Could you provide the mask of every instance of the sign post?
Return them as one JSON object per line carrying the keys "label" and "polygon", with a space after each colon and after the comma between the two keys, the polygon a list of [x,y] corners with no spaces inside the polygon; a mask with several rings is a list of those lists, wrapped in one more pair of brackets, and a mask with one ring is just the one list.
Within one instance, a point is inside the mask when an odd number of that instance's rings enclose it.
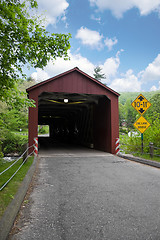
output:
{"label": "sign post", "polygon": [[134,109],[138,111],[137,112],[141,115],[139,119],[133,124],[135,128],[139,131],[140,131],[141,135],[141,151],[143,155],[143,134],[147,129],[150,125],[150,123],[142,116],[147,110],[151,105],[151,104],[141,93],[131,104],[133,108],[136,108]]}
{"label": "sign post", "polygon": [[143,133],[141,133],[141,151],[143,155]]}

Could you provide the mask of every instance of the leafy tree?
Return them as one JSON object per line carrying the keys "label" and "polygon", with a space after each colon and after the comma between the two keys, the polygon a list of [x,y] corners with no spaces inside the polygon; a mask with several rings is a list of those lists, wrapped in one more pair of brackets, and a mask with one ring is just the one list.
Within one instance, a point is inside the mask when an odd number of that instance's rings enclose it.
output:
{"label": "leafy tree", "polygon": [[151,102],[151,105],[149,109],[147,110],[146,115],[147,116],[153,119],[154,121],[157,117],[158,114],[160,119],[160,93],[157,93],[151,97],[149,101]]}
{"label": "leafy tree", "polygon": [[[144,96],[150,101],[152,105],[151,106],[143,116],[151,125],[144,133],[144,151],[145,153],[149,153],[149,143],[152,142],[156,148],[154,150],[154,154],[160,155],[160,92],[158,91],[155,93],[152,92],[148,93],[144,93]],[[130,102],[132,102],[132,100],[130,101],[128,94],[129,93],[125,93],[122,97],[124,105],[124,109],[121,106],[121,102],[120,105],[120,109],[119,107],[120,113],[120,117],[123,113],[124,115],[125,120],[126,119],[128,127],[133,127],[133,125],[132,125],[140,115],[131,107]],[[128,137],[127,139],[123,138],[122,143],[124,143],[129,144],[128,148],[128,152],[141,152],[141,138],[136,136]],[[124,96],[126,95],[127,97],[124,102]],[[125,113],[122,111],[125,109]],[[132,94],[130,95],[134,94],[136,93],[130,93]]]}
{"label": "leafy tree", "polygon": [[127,124],[128,130],[131,129],[133,129],[133,125],[135,121],[134,120],[133,110],[130,108],[128,108],[127,113],[127,120],[126,118],[127,122],[126,120]]}
{"label": "leafy tree", "polygon": [[[23,73],[23,67],[26,63],[35,68],[42,68],[47,65],[47,64],[50,59],[54,60],[58,57],[63,57],[68,60],[67,52],[70,47],[69,38],[72,36],[69,34],[49,34],[44,27],[40,21],[29,13],[38,7],[36,0],[28,0],[24,1],[20,0],[0,0],[0,68],[0,101],[6,101],[13,104],[13,102],[20,101],[20,104],[22,104],[22,93],[18,93],[18,88],[15,84],[20,75],[24,76]],[[23,103],[28,103],[26,98]]]}
{"label": "leafy tree", "polygon": [[123,124],[124,121],[125,123],[125,108],[123,104],[119,103],[119,125],[122,126]]}
{"label": "leafy tree", "polygon": [[[9,146],[10,145],[14,145],[18,146],[17,141],[21,141],[18,144],[22,145],[20,144],[25,142],[20,139],[24,137],[22,136],[18,136],[12,133],[12,131],[17,131],[19,132],[21,128],[23,131],[27,131],[28,125],[28,107],[23,104],[18,104],[17,108],[13,107],[12,106],[12,102],[9,106],[4,102],[0,101],[0,158],[3,156],[2,151],[5,153],[7,148],[8,150],[6,151],[12,151],[15,149]],[[25,89],[35,84],[35,82],[32,78],[30,81],[26,81],[21,79],[19,79],[17,85],[18,83],[18,93],[25,91]],[[27,95],[24,95],[23,97],[27,99]],[[12,97],[12,101],[14,100]],[[27,137],[26,140],[24,141],[27,141]]]}
{"label": "leafy tree", "polygon": [[5,113],[3,120],[4,118],[4,123],[7,129],[9,129],[11,131],[20,131],[20,129],[25,130],[23,129],[27,129],[28,125],[28,119],[27,112],[23,109],[20,111],[19,111],[15,109],[11,109],[11,110],[6,112],[6,115]]}
{"label": "leafy tree", "polygon": [[137,113],[131,105],[131,101],[132,100],[128,99],[125,104],[124,107],[125,111],[124,109],[124,117],[126,121],[126,126],[127,124],[128,130],[135,128],[133,126],[133,125],[136,120],[136,117]]}
{"label": "leafy tree", "polygon": [[105,74],[101,72],[102,70],[100,66],[98,66],[94,68],[94,74],[93,74],[96,80],[101,81],[101,80],[106,78]]}

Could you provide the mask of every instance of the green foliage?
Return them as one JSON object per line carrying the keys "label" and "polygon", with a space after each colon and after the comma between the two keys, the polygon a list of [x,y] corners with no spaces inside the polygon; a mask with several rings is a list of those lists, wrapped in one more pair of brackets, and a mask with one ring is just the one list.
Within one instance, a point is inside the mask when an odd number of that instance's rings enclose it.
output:
{"label": "green foliage", "polygon": [[[119,111],[120,127],[124,121],[125,122],[127,127],[128,127],[128,130],[133,129],[134,129],[133,124],[140,116],[136,110],[131,106],[131,104],[137,97],[140,93],[134,92],[124,92],[123,94],[122,92],[119,98]],[[146,119],[151,116],[154,117],[156,112],[160,113],[160,91],[156,91],[158,92],[144,92],[143,94],[147,99],[147,100],[151,102],[152,105],[151,106],[147,111],[144,116],[146,117]]]}
{"label": "green foliage", "polygon": [[28,123],[27,112],[23,111],[23,108],[22,111],[19,111],[15,109],[13,109],[11,110],[6,112],[6,114],[4,116],[4,121],[7,129],[9,129],[11,131],[20,131],[20,129],[27,129]]}
{"label": "green foliage", "polygon": [[13,153],[21,153],[22,151],[22,146],[26,143],[28,142],[28,138],[27,136],[19,135],[9,132],[5,137],[5,138],[2,145],[2,150],[4,154]]}
{"label": "green foliage", "polygon": [[[142,94],[139,92],[122,92],[120,93],[119,102],[124,105],[126,102],[126,100],[130,100],[130,102],[132,102],[136,99],[139,94]],[[152,92],[146,92],[142,93],[147,99],[149,102],[150,100],[155,94],[160,93],[159,89],[158,91],[154,92],[156,91]]]}
{"label": "green foliage", "polygon": [[[0,158],[3,157],[2,149],[2,145],[9,133],[13,131],[17,132],[21,132],[20,131],[21,128],[23,132],[27,132],[28,130],[28,106],[22,101],[25,99],[27,99],[27,94],[25,94],[23,99],[22,100],[21,104],[13,100],[12,101],[11,105],[9,105],[4,102],[1,102],[0,100]],[[19,89],[18,94],[21,90],[21,92],[24,92],[26,88],[27,88],[30,86],[35,84],[35,82],[32,78],[30,81],[25,81],[21,79],[19,79],[18,82],[19,83],[18,86]],[[11,147],[11,151],[16,148]],[[9,151],[8,147],[7,148]]]}
{"label": "green foliage", "polygon": [[134,107],[132,107],[130,102],[125,103],[128,104],[127,108],[126,117],[126,121],[128,129],[133,129],[133,125],[136,120],[137,112],[132,108]]}
{"label": "green foliage", "polygon": [[158,112],[160,118],[160,93],[157,93],[151,97],[149,101],[150,101],[151,105],[151,107],[147,110],[146,115],[146,117],[148,117],[154,120],[155,119],[157,118],[157,114]]}
{"label": "green foliage", "polygon": [[2,150],[2,142],[0,140],[0,162],[1,160],[4,156]]}
{"label": "green foliage", "polygon": [[8,133],[10,129],[15,130],[23,129],[27,127],[27,108],[35,106],[33,101],[28,99],[25,90],[22,86],[23,85],[27,87],[32,84],[33,80],[29,79],[25,82],[19,79],[21,75],[24,79],[23,68],[27,63],[30,66],[37,68],[42,68],[46,66],[49,60],[53,60],[59,57],[64,57],[64,59],[68,59],[68,50],[70,46],[69,40],[71,36],[70,34],[52,34],[48,33],[39,18],[35,12],[38,7],[36,0],[28,0],[24,1],[18,0],[0,0],[0,78],[0,157],[3,155],[1,151],[5,153],[12,151],[20,151],[21,139]]}
{"label": "green foliage", "polygon": [[120,127],[119,130],[120,134],[128,134],[128,130],[124,127]]}
{"label": "green foliage", "polygon": [[[20,185],[26,174],[33,162],[33,157],[29,157],[27,160],[27,161],[13,178],[8,184],[0,193],[0,219],[8,205],[14,197]],[[2,175],[0,177],[0,186],[2,186],[13,174],[18,168],[22,162],[22,160],[19,160],[17,163],[6,172]],[[14,162],[8,162],[0,161],[0,172],[1,172],[12,164]]]}
{"label": "green foliage", "polygon": [[[38,17],[33,16],[37,15],[30,12],[38,7],[36,0],[28,0],[24,1],[18,0],[0,0],[0,39],[1,43],[0,48],[0,100],[9,102],[10,103],[17,101],[23,104],[22,97],[22,93],[18,93],[18,89],[15,84],[19,78],[20,74],[23,76],[23,67],[26,63],[35,68],[42,68],[47,65],[48,61],[51,59],[53,60],[58,57],[63,57],[68,60],[68,56],[67,52],[70,47],[69,40],[71,36],[70,34],[49,34],[43,26]],[[28,101],[25,99],[26,103]]]}
{"label": "green foliage", "polygon": [[93,74],[95,79],[99,81],[101,81],[101,80],[106,78],[105,74],[104,74],[101,72],[102,70],[100,66],[98,66],[94,68],[94,74]]}
{"label": "green foliage", "polygon": [[125,103],[123,103],[125,104],[119,103],[119,119],[120,125],[121,127],[124,123],[125,125],[128,129],[129,132],[129,130],[134,128],[133,125],[134,122],[136,121],[137,113],[131,105],[131,101],[130,99],[126,99]]}
{"label": "green foliage", "polygon": [[[145,131],[143,135],[144,151],[145,153],[149,153],[150,149],[149,148],[149,143],[152,142],[155,148],[154,153],[154,154],[159,155],[160,155],[160,119],[158,118],[156,118],[153,122],[152,120],[151,126]],[[121,137],[121,139],[123,143],[128,145],[128,147],[126,147],[126,152],[141,152],[141,138],[139,134],[139,136],[133,135],[135,136],[125,138]]]}
{"label": "green foliage", "polygon": [[[157,114],[157,115],[156,119],[154,115],[155,120],[154,118],[152,121],[150,117],[150,122],[148,118],[148,122],[149,121],[151,125],[144,133],[144,137],[146,144],[150,144],[148,143],[151,142],[155,145],[153,146],[158,146],[156,147],[160,148],[160,114]],[[159,153],[160,155],[160,150]]]}
{"label": "green foliage", "polygon": [[6,135],[8,131],[6,128],[5,123],[4,125],[3,117],[5,113],[7,107],[5,103],[0,102],[0,160],[3,156],[2,150],[2,146],[3,140],[4,140]]}
{"label": "green foliage", "polygon": [[39,125],[38,129],[38,133],[41,134],[48,134],[49,132],[49,126],[47,125]]}
{"label": "green foliage", "polygon": [[[22,81],[18,80],[20,75],[24,76],[23,73],[23,66],[28,63],[30,66],[42,68],[47,65],[48,61],[57,57],[61,57],[68,58],[67,51],[70,47],[69,41],[70,35],[60,34],[49,34],[42,25],[38,18],[36,19],[33,14],[29,14],[32,9],[36,9],[38,6],[36,0],[19,1],[21,0],[0,0],[0,39],[1,43],[0,48],[0,100],[7,103],[6,110],[1,112],[0,119],[0,156],[2,156],[1,149],[6,153],[12,151],[19,151],[19,145],[22,141],[16,136],[14,141],[14,138],[11,133],[10,138],[9,137],[8,130],[19,130],[27,127],[27,111],[23,107],[34,106],[34,102],[26,97],[24,89],[20,90],[20,85],[22,85]],[[9,139],[11,140],[10,147],[8,143]],[[2,110],[4,110],[1,102]],[[18,144],[18,140],[21,142]],[[3,142],[3,148],[1,147]]]}
{"label": "green foliage", "polygon": [[[159,91],[155,92],[143,93],[144,96],[150,101],[152,105],[151,106],[143,116],[151,125],[144,133],[143,135],[144,141],[144,151],[145,153],[149,153],[149,143],[151,142],[153,143],[155,147],[160,148],[160,92]],[[122,92],[119,109],[120,115],[120,122],[121,124],[123,118],[123,122],[125,121],[127,125],[128,126],[125,126],[130,128],[127,130],[137,131],[132,124],[141,116],[137,112],[133,107],[131,107],[130,103],[135,100],[135,99],[138,95],[138,93],[124,93],[124,97]],[[141,138],[139,133],[137,137],[137,135],[133,135],[132,137],[128,137],[127,135],[121,135],[121,138],[122,148],[125,148],[125,152],[127,153],[132,152],[141,152]],[[154,154],[160,155],[160,149],[154,149]],[[124,133],[126,132],[126,128],[122,127],[121,128],[120,133]],[[124,145],[122,144],[126,144],[126,146]]]}
{"label": "green foliage", "polygon": [[119,125],[122,126],[124,121],[125,121],[125,108],[123,104],[119,103]]}
{"label": "green foliage", "polygon": [[18,110],[21,110],[21,108],[25,107],[29,108],[27,107],[35,107],[34,102],[32,99],[29,99],[25,96],[27,96],[26,92],[20,91],[17,83],[16,85],[15,83],[14,88],[10,89],[4,91],[5,96],[3,95],[4,96],[0,99],[5,102],[6,102],[9,108],[12,109],[14,108]]}

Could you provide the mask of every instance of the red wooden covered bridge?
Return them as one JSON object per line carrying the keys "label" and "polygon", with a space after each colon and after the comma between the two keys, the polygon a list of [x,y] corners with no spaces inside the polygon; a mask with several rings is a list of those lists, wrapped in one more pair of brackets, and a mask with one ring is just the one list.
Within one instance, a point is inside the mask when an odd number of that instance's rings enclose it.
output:
{"label": "red wooden covered bridge", "polygon": [[119,94],[95,79],[85,73],[76,67],[68,71],[47,80],[39,83],[27,89],[29,99],[34,99],[37,108],[29,108],[29,147],[34,143],[34,138],[38,136],[38,125],[49,125],[50,137],[54,142],[65,141],[69,143],[75,143],[96,149],[112,153],[115,153],[115,141],[119,136],[119,124],[118,101]]}

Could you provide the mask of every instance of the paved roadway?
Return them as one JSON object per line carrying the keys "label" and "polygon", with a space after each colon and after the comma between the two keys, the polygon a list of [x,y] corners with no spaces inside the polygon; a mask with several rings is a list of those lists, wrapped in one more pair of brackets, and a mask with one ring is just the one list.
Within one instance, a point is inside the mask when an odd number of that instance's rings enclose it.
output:
{"label": "paved roadway", "polygon": [[24,219],[20,219],[18,225],[21,229],[19,233],[12,236],[11,239],[22,240],[81,240],[160,240],[160,170],[152,167],[126,160],[117,157],[110,154],[91,150],[78,150],[74,149],[74,151],[68,150],[60,151],[62,150],[41,152],[40,157],[38,180],[29,198],[29,202],[22,212],[26,214]]}

